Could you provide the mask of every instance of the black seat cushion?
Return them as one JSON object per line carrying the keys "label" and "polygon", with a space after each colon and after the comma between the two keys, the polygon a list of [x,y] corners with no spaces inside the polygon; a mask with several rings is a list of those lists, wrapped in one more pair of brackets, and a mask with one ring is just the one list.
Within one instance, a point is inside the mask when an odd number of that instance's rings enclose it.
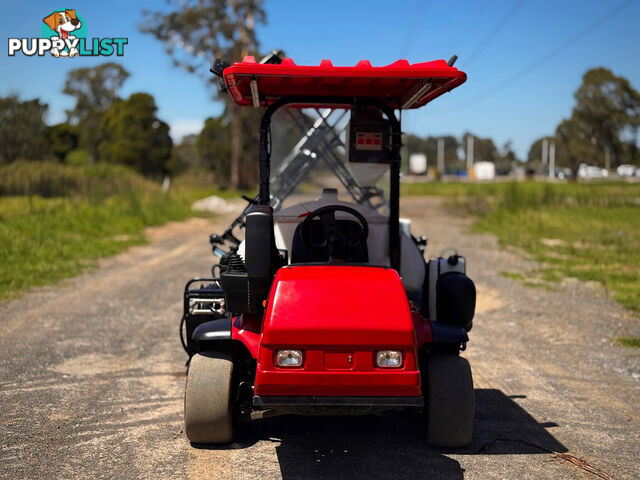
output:
{"label": "black seat cushion", "polygon": [[[308,263],[329,262],[329,250],[328,246],[322,247],[307,248],[300,233],[302,222],[296,228],[293,239],[291,257],[291,263]],[[360,263],[368,263],[368,251],[366,241],[362,241],[357,247],[350,249],[346,257],[341,259],[347,262]],[[358,222],[351,220],[345,220],[337,219],[336,222],[340,231],[347,235],[354,235],[361,231],[362,228]],[[324,238],[324,231],[320,219],[314,219],[311,224],[313,239],[314,243],[322,243]]]}

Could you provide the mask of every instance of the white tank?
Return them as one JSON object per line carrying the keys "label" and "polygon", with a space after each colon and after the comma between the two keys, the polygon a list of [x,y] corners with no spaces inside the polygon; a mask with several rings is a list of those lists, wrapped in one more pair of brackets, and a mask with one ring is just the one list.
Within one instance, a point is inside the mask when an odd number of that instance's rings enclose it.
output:
{"label": "white tank", "polygon": [[[291,253],[294,234],[297,227],[305,218],[306,214],[321,207],[331,205],[340,205],[353,208],[364,216],[369,226],[369,235],[367,240],[369,263],[377,265],[389,266],[388,253],[388,218],[368,207],[349,202],[339,201],[336,192],[324,192],[322,197],[316,200],[300,203],[281,210],[274,214],[275,239],[277,248],[282,249],[286,248]],[[337,219],[353,220],[353,216],[339,210],[336,214]]]}
{"label": "white tank", "polygon": [[417,175],[425,175],[427,172],[427,155],[420,153],[415,153],[410,155],[409,160],[409,169],[410,173]]}

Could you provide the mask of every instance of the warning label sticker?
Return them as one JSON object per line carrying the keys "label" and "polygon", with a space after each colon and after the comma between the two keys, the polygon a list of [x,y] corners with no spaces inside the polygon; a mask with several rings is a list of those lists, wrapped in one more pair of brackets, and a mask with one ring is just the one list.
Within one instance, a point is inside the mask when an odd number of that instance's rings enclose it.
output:
{"label": "warning label sticker", "polygon": [[382,133],[372,132],[356,132],[355,146],[356,150],[378,151],[382,151]]}

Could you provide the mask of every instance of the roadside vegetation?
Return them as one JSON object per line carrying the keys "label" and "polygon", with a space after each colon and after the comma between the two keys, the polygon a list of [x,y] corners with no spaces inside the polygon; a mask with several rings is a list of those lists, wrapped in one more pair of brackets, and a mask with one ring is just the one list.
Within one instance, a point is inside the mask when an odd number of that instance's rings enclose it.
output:
{"label": "roadside vegetation", "polygon": [[619,337],[615,339],[615,343],[622,346],[634,348],[640,348],[640,338],[626,337]]}
{"label": "roadside vegetation", "polygon": [[99,258],[116,254],[131,246],[145,243],[144,229],[148,226],[159,225],[172,220],[180,220],[193,215],[190,206],[192,202],[214,192],[194,186],[192,182],[180,182],[165,193],[160,185],[144,178],[127,167],[105,164],[72,167],[50,162],[17,162],[0,169],[0,299],[15,296],[34,286],[48,284],[80,273],[94,266]]}
{"label": "roadside vegetation", "polygon": [[0,299],[16,296],[35,286],[47,284],[78,274],[95,265],[98,258],[118,253],[130,246],[146,242],[144,228],[194,215],[190,208],[193,201],[215,193],[211,186],[228,187],[228,170],[224,161],[227,142],[226,123],[222,121],[200,134],[187,136],[178,146],[173,144],[167,123],[158,117],[155,99],[148,93],[138,92],[122,99],[117,92],[130,75],[119,63],[107,62],[94,67],[73,69],[68,72],[62,92],[75,100],[75,106],[67,112],[67,121],[53,125],[46,125],[47,104],[38,99],[22,100],[15,94],[0,98],[0,197]]}
{"label": "roadside vegetation", "polygon": [[[154,97],[144,92],[133,93],[125,99],[117,93],[130,75],[119,63],[108,62],[93,67],[72,69],[67,74],[62,93],[75,99],[75,106],[67,112],[67,121],[53,125],[46,125],[48,105],[39,99],[23,100],[16,95],[0,98],[0,190],[0,299],[16,296],[35,286],[48,284],[78,274],[95,265],[100,257],[114,255],[130,246],[145,243],[144,228],[194,215],[189,206],[196,200],[214,194],[224,197],[238,194],[237,190],[225,191],[232,183],[229,162],[229,122],[227,118],[208,119],[200,135],[187,135],[175,146],[169,134],[169,125],[159,117]],[[256,162],[247,160],[241,171],[246,176],[245,183],[255,181]]]}
{"label": "roadside vegetation", "polygon": [[478,217],[472,228],[477,231],[492,233],[504,244],[521,248],[544,266],[525,275],[517,272],[504,272],[505,275],[532,286],[549,287],[570,277],[600,285],[610,297],[632,310],[640,314],[640,184],[619,182],[567,183],[504,182],[500,183],[435,183],[402,185],[406,194],[413,194],[446,196],[456,209]]}

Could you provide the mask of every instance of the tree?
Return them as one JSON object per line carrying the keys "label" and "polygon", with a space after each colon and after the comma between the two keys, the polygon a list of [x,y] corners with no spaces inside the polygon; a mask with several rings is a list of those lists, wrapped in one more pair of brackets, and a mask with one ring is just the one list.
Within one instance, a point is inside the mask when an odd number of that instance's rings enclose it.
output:
{"label": "tree", "polygon": [[556,129],[556,137],[558,140],[556,150],[556,158],[561,162],[557,165],[567,165],[572,170],[572,178],[576,179],[578,168],[580,163],[597,163],[598,153],[592,141],[592,132],[588,125],[581,123],[580,119],[573,115],[568,119],[563,120]]}
{"label": "tree", "polygon": [[527,164],[533,164],[538,165],[542,163],[542,151],[543,143],[545,139],[549,142],[555,141],[553,136],[544,136],[546,137],[541,137],[535,140],[530,147],[527,157]]}
{"label": "tree", "polygon": [[410,133],[403,134],[403,143],[409,153],[409,154],[416,153],[425,153],[427,148],[426,143],[424,138]]}
{"label": "tree", "polygon": [[203,128],[197,139],[197,150],[202,163],[215,173],[217,182],[221,187],[228,186],[228,182],[230,170],[230,145],[228,141],[229,135],[229,125],[221,118],[208,117],[205,121]]}
{"label": "tree", "polygon": [[495,159],[496,173],[498,175],[508,175],[513,169],[514,165],[518,160],[517,156],[515,152],[511,141],[508,141],[504,143]]}
{"label": "tree", "polygon": [[8,164],[19,158],[35,159],[40,157],[44,152],[44,139],[47,129],[44,119],[48,106],[37,99],[21,102],[17,96],[13,95],[0,99],[0,155]]}
{"label": "tree", "polygon": [[171,154],[172,143],[169,133],[169,126],[164,122],[158,119],[156,115],[157,108],[151,95],[144,93],[134,93],[126,100],[116,100],[102,117],[101,128],[104,137],[99,146],[99,153],[101,158],[108,162],[125,164],[134,168],[146,176],[158,176],[165,173],[165,165]]}
{"label": "tree", "polygon": [[638,127],[640,127],[640,93],[634,89],[626,78],[614,75],[611,71],[605,68],[597,68],[588,71],[584,76],[582,84],[575,94],[577,103],[573,113],[586,129],[592,131],[592,141],[598,150],[612,154],[614,158],[618,158],[623,149],[623,144],[630,142],[636,143]]}
{"label": "tree", "polygon": [[173,146],[171,156],[166,165],[166,169],[169,174],[175,177],[189,169],[200,167],[201,163],[197,148],[197,143],[198,135],[193,134],[183,136],[179,144]]}
{"label": "tree", "polygon": [[637,133],[640,126],[640,93],[634,89],[626,78],[614,74],[606,68],[595,68],[586,72],[581,85],[575,94],[576,104],[569,119],[565,119],[558,127],[556,133],[565,157],[575,174],[580,163],[592,163],[604,166],[607,159],[611,159],[610,168],[623,162],[638,163]]}
{"label": "tree", "polygon": [[[217,81],[209,72],[209,67],[214,57],[232,60],[240,60],[249,54],[257,52],[258,46],[254,28],[256,23],[264,23],[265,15],[262,9],[262,0],[181,0],[177,9],[170,11],[144,11],[145,20],[140,27],[142,32],[148,33],[164,43],[167,52],[172,58],[175,65],[183,68],[189,72],[198,74],[210,86],[216,89]],[[230,183],[233,188],[246,187],[255,179],[255,174],[249,177],[249,172],[255,172],[256,161],[247,158],[243,153],[245,131],[257,130],[258,125],[250,121],[253,116],[240,108],[226,95],[226,113],[229,117],[230,139]]]}
{"label": "tree", "polygon": [[47,139],[48,151],[60,161],[62,162],[70,151],[76,148],[78,144],[78,128],[68,123],[60,123],[49,127],[46,134]]}
{"label": "tree", "polygon": [[437,145],[439,139],[444,139],[444,155],[445,171],[453,172],[458,169],[460,160],[458,156],[458,151],[460,147],[460,143],[456,137],[449,135],[438,137],[428,137],[424,138],[411,134],[404,134],[403,141],[409,154],[416,153],[423,153],[427,156],[429,164],[434,166],[437,159]]}
{"label": "tree", "polygon": [[123,83],[129,76],[129,72],[117,63],[109,62],[90,68],[82,68],[74,69],[68,72],[63,93],[75,97],[76,103],[73,109],[67,111],[68,119],[71,124],[78,127],[80,144],[89,151],[94,160],[98,158],[98,145],[100,141],[100,125],[102,116],[118,97],[118,92]]}

